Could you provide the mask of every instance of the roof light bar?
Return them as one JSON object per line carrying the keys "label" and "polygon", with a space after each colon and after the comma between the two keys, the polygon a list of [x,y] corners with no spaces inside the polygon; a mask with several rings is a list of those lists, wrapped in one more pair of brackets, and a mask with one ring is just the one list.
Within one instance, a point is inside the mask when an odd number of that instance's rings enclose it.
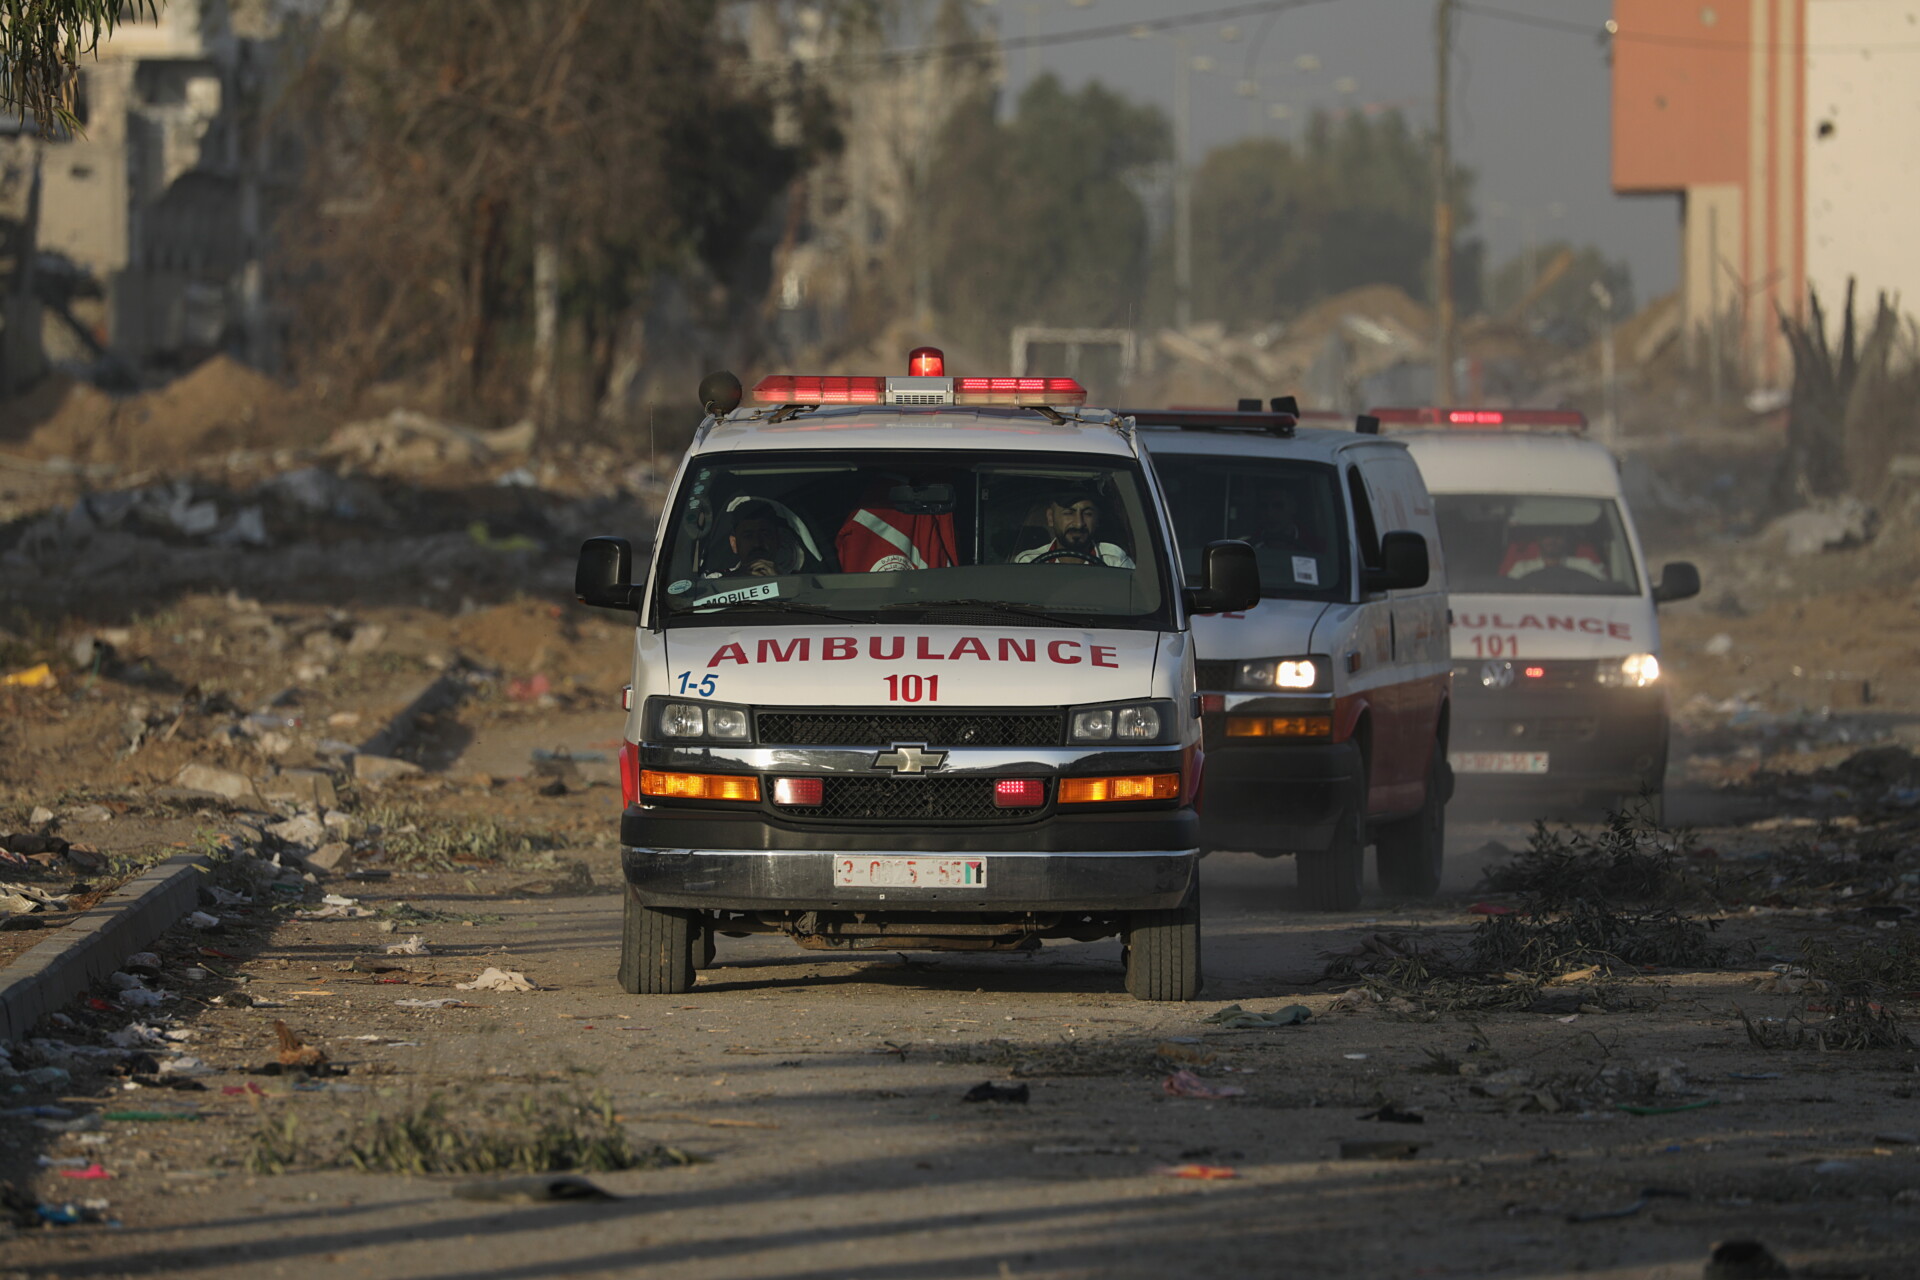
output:
{"label": "roof light bar", "polygon": [[1127,410],[1122,412],[1133,418],[1138,427],[1173,427],[1193,431],[1254,430],[1280,437],[1291,437],[1295,434],[1296,420],[1292,414],[1282,413],[1218,410]]}
{"label": "roof light bar", "polygon": [[1577,433],[1586,430],[1586,416],[1578,410],[1416,407],[1374,408],[1369,414],[1386,424],[1398,426],[1415,425],[1473,429],[1558,429]]}
{"label": "roof light bar", "polygon": [[[754,386],[749,398],[758,405],[896,405],[908,407],[962,406],[991,407],[1076,406],[1085,404],[1088,392],[1076,379],[1063,377],[950,377],[922,375],[895,377],[824,375],[769,375]],[[916,363],[944,363],[936,350],[928,357],[916,352]]]}
{"label": "roof light bar", "polygon": [[757,383],[750,394],[755,403],[766,405],[800,404],[833,405],[881,404],[885,400],[886,378],[827,375],[770,375]]}
{"label": "roof light bar", "polygon": [[1074,378],[1025,376],[1021,377],[959,377],[952,380],[956,405],[989,406],[1028,406],[1083,405],[1087,398],[1087,390]]}

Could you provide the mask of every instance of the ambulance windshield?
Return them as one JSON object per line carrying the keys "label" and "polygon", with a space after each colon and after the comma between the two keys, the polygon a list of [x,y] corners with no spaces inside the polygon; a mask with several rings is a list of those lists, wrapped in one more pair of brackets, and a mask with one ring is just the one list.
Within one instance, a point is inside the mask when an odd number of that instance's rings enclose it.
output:
{"label": "ambulance windshield", "polygon": [[1189,585],[1197,585],[1205,544],[1218,539],[1242,539],[1254,547],[1264,596],[1344,600],[1348,589],[1344,508],[1340,502],[1333,469],[1323,464],[1281,459],[1155,453],[1154,465],[1163,483]]}
{"label": "ambulance windshield", "polygon": [[728,454],[695,460],[684,475],[667,529],[658,610],[673,625],[713,622],[734,626],[753,614],[788,623],[798,613],[855,621],[987,622],[990,614],[1009,624],[1161,628],[1170,623],[1164,554],[1137,469],[1131,463],[1093,464],[1082,455],[915,452]]}
{"label": "ambulance windshield", "polygon": [[1634,559],[1617,504],[1611,498],[1555,495],[1437,493],[1433,495],[1451,592],[1459,593],[1513,595],[1635,596],[1640,590]]}

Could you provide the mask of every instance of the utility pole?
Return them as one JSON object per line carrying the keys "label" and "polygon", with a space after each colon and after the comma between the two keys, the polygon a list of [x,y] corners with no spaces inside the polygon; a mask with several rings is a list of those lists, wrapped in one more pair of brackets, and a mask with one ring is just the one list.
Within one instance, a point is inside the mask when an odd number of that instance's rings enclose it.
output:
{"label": "utility pole", "polygon": [[1175,101],[1176,120],[1173,203],[1174,247],[1175,328],[1184,331],[1192,325],[1192,227],[1190,154],[1191,70],[1188,41],[1184,35],[1173,40],[1176,57]]}
{"label": "utility pole", "polygon": [[1435,400],[1442,406],[1454,403],[1452,251],[1454,236],[1454,214],[1451,194],[1450,109],[1450,61],[1454,0],[1437,0],[1435,21],[1437,86],[1434,161],[1434,184],[1435,188],[1433,261],[1435,333]]}

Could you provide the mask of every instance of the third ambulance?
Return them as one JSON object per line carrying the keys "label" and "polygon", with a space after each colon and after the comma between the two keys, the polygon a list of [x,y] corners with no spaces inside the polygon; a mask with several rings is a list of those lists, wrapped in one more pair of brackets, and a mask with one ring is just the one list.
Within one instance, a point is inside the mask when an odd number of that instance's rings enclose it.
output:
{"label": "third ambulance", "polygon": [[1669,563],[1655,579],[1648,572],[1613,454],[1585,435],[1585,417],[1576,411],[1470,408],[1374,409],[1384,428],[1404,440],[1432,493],[1450,573],[1455,710],[1450,758],[1465,799],[1498,797],[1554,806],[1645,804],[1658,821],[1668,754],[1669,706],[1659,658],[1658,604],[1697,595],[1701,581],[1692,563]]}

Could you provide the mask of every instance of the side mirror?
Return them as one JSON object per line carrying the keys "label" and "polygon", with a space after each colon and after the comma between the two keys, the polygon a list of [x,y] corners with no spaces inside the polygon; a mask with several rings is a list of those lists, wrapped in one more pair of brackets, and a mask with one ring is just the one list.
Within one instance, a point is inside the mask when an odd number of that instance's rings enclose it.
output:
{"label": "side mirror", "polygon": [[1690,562],[1670,562],[1663,567],[1659,581],[1653,586],[1652,597],[1656,604],[1672,602],[1688,599],[1698,595],[1702,588],[1701,580],[1697,567]]}
{"label": "side mirror", "polygon": [[576,568],[575,593],[578,601],[589,606],[617,609],[636,609],[640,599],[640,586],[631,582],[632,548],[628,539],[602,536],[589,539],[582,544]]}
{"label": "side mirror", "polygon": [[1382,567],[1363,570],[1363,588],[1368,591],[1415,589],[1426,585],[1430,576],[1429,552],[1424,536],[1414,531],[1400,530],[1384,534],[1381,544]]}
{"label": "side mirror", "polygon": [[1238,612],[1253,608],[1261,598],[1258,566],[1253,548],[1243,541],[1219,540],[1208,544],[1204,550],[1202,587],[1185,591],[1187,609],[1192,612]]}

